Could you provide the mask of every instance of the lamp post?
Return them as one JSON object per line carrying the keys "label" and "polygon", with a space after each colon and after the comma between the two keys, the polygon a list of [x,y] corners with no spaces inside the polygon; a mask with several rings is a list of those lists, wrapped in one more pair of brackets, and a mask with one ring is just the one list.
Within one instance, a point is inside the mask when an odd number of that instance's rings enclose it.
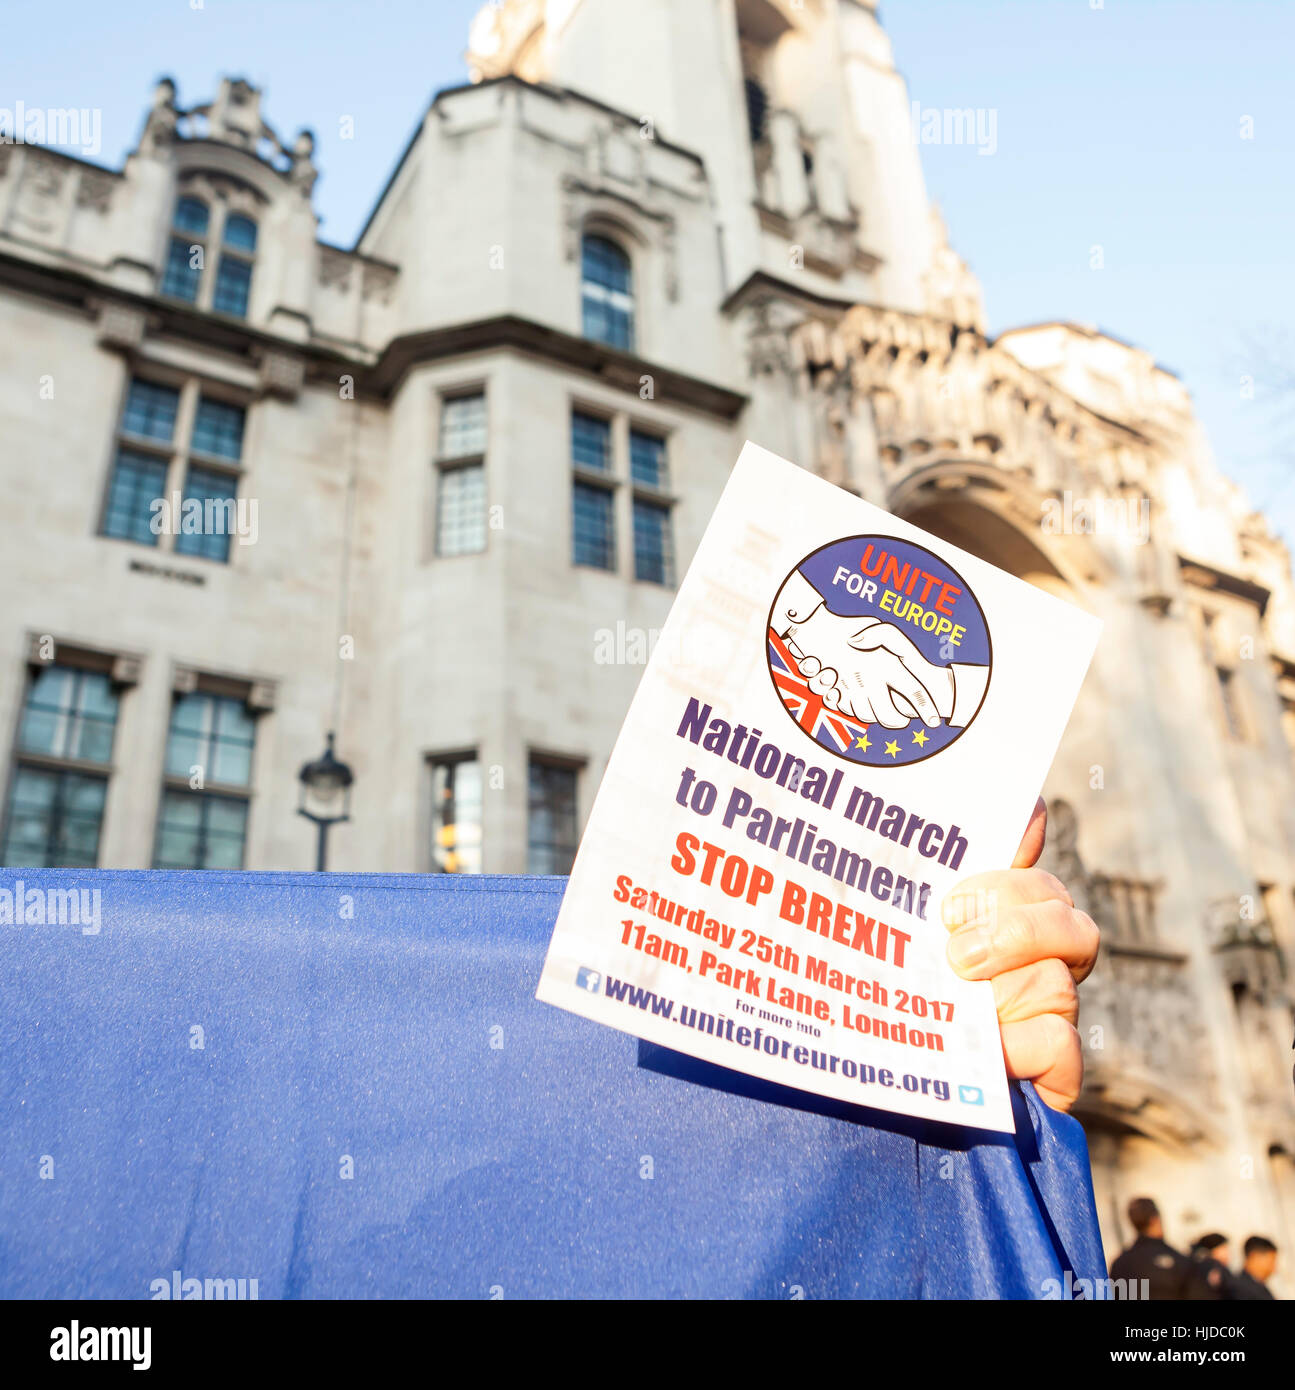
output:
{"label": "lamp post", "polygon": [[300,790],[298,812],[318,827],[316,871],[326,870],[328,830],[333,825],[348,821],[351,789],[354,777],[351,767],[334,756],[334,733],[329,731],[323,756],[303,765],[299,773]]}

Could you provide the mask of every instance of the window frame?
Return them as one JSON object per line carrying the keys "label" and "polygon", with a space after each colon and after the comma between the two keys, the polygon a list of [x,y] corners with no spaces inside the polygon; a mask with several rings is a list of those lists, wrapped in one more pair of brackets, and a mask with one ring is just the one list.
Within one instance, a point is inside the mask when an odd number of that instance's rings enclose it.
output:
{"label": "window frame", "polygon": [[[177,194],[173,205],[167,239],[166,254],[158,287],[158,295],[173,301],[198,307],[208,263],[208,254],[211,241],[213,214],[212,203],[192,191]],[[193,278],[194,292],[192,297],[167,293],[166,284],[171,264],[171,255],[177,243],[186,249],[186,266]],[[183,202],[193,202],[204,208],[207,226],[201,234],[179,227],[178,213]],[[201,250],[201,267],[196,272],[188,264],[196,247]]]}
{"label": "window frame", "polygon": [[[540,766],[555,771],[568,772],[572,775],[573,840],[570,847],[572,863],[578,850],[582,826],[581,813],[584,797],[584,773],[587,765],[585,759],[531,747],[527,751],[527,805],[526,822],[527,844],[527,874],[535,874],[539,872],[532,867],[532,854],[536,842],[532,839],[533,807],[531,796],[531,775],[533,767]],[[570,873],[569,866],[558,877]],[[550,843],[544,846],[551,850],[554,846]]]}
{"label": "window frame", "polygon": [[[635,257],[628,238],[617,229],[607,228],[599,222],[589,222],[581,230],[579,249],[580,335],[584,340],[618,351],[633,354],[637,353],[640,334],[639,303]],[[611,247],[624,259],[626,289],[616,289],[602,285],[587,276],[585,266],[587,244],[595,241]],[[627,341],[623,343],[609,337],[593,335],[587,331],[586,306],[590,299],[601,304],[605,314],[620,313],[627,323]],[[624,300],[626,304],[617,304],[618,298]]]}
{"label": "window frame", "polygon": [[[424,759],[428,804],[425,835],[423,840],[426,871],[433,874],[470,875],[484,873],[486,768],[478,747],[426,752]],[[438,768],[455,767],[470,763],[478,766],[481,791],[480,815],[477,825],[479,836],[476,852],[480,867],[476,869],[446,869],[436,863],[435,831],[437,822],[436,777]]]}
{"label": "window frame", "polygon": [[[434,478],[431,511],[431,533],[427,547],[428,559],[449,560],[486,553],[489,548],[489,478],[487,460],[490,444],[490,396],[485,382],[458,385],[437,392],[436,447],[433,463]],[[480,469],[482,486],[481,545],[467,550],[441,551],[441,533],[443,485],[447,474]],[[449,454],[444,453],[446,409],[453,401],[481,397],[483,420],[482,448],[477,452]]]}
{"label": "window frame", "polygon": [[[238,322],[248,322],[255,282],[255,269],[262,229],[261,218],[237,207],[232,207],[220,195],[203,190],[180,189],[173,202],[167,236],[167,250],[156,289],[160,297]],[[197,273],[197,288],[193,299],[166,293],[164,287],[172,244],[178,241],[187,245],[190,258],[195,247],[202,249],[202,267]],[[248,267],[247,303],[242,314],[237,314],[215,307],[215,300],[222,264],[227,257]],[[180,204],[188,199],[206,207],[208,222],[206,232],[200,236],[179,227],[177,221]],[[226,243],[225,234],[228,221],[237,218],[247,220],[255,230],[257,243],[252,251]]]}
{"label": "window frame", "polygon": [[[247,851],[251,814],[251,796],[242,796],[206,787],[200,789],[164,784],[158,799],[150,870],[160,872],[237,872],[246,868]],[[191,798],[200,806],[198,840],[204,858],[208,840],[208,821],[211,804],[221,801],[242,806],[244,814],[242,835],[238,865],[186,865],[182,867],[158,862],[167,801],[170,796]]]}
{"label": "window frame", "polygon": [[[119,406],[95,533],[101,539],[140,545],[164,554],[229,566],[237,549],[232,532],[222,533],[226,541],[224,558],[179,548],[181,515],[170,516],[171,529],[152,533],[153,540],[110,533],[107,528],[117,473],[123,452],[151,457],[165,466],[161,495],[169,508],[178,493],[181,509],[187,497],[191,469],[232,478],[235,520],[241,486],[248,470],[246,465],[252,421],[252,400],[243,394],[196,376],[154,371],[152,364],[145,364],[127,377]],[[170,440],[128,434],[124,428],[132,387],[137,383],[177,391],[177,408]],[[203,401],[235,407],[244,414],[239,459],[195,448],[193,439]],[[209,533],[200,531],[197,535],[205,540]]]}
{"label": "window frame", "polygon": [[[255,272],[256,255],[259,249],[260,227],[258,220],[239,210],[229,208],[222,204],[222,215],[220,223],[220,238],[217,244],[219,252],[212,283],[210,311],[246,322],[251,303],[252,289]],[[216,301],[221,289],[221,280],[227,263],[246,268],[246,298],[241,312],[236,313],[218,306]],[[253,230],[253,244],[250,250],[230,243],[227,234],[230,223],[236,220],[246,222]]]}
{"label": "window frame", "polygon": [[[674,539],[674,510],[677,498],[670,486],[671,474],[670,431],[658,428],[646,428],[630,417],[627,432],[631,503],[630,527],[633,556],[633,578],[636,583],[650,583],[657,587],[672,590],[677,588],[677,569]],[[636,519],[640,506],[663,512],[666,542],[663,548],[665,577],[658,579],[640,574]],[[645,483],[635,477],[633,467],[634,436],[654,439],[661,447],[665,485]]]}
{"label": "window frame", "polygon": [[[619,475],[617,439],[617,413],[574,399],[569,402],[567,422],[567,444],[569,465],[571,472],[570,539],[568,553],[573,567],[608,574],[619,574],[621,552],[618,516],[618,500],[623,480]],[[603,492],[608,495],[610,548],[610,563],[604,566],[577,558],[575,513],[577,492],[582,487]],[[607,469],[598,469],[576,459],[574,434],[576,417],[599,421],[607,427]]]}
{"label": "window frame", "polygon": [[[150,868],[158,869],[164,814],[168,795],[173,793],[201,800],[218,799],[243,804],[245,815],[239,869],[246,867],[256,781],[260,712],[249,704],[253,682],[200,674],[190,690],[173,684],[162,750],[162,778],[156,805]],[[192,694],[201,694],[217,700],[234,700],[244,704],[253,725],[253,733],[248,755],[248,775],[246,784],[219,782],[205,776],[201,788],[191,787],[188,776],[168,771],[168,763],[176,710],[182,698]],[[205,809],[201,816],[199,843],[204,849],[206,842]],[[173,871],[208,872],[207,866],[191,867],[185,870],[167,869]],[[231,871],[230,865],[214,871]]]}
{"label": "window frame", "polygon": [[[606,405],[576,394],[568,397],[567,442],[572,492],[569,519],[568,556],[572,566],[671,591],[678,586],[678,555],[675,537],[675,513],[679,497],[673,486],[675,467],[674,446],[677,430],[673,423],[643,416],[637,412]],[[581,485],[609,493],[612,563],[605,567],[576,558],[575,495]],[[635,520],[638,509],[645,505],[665,512],[665,579],[639,574]],[[607,427],[607,468],[602,471],[575,459],[574,453],[574,422],[578,416],[597,420]],[[634,477],[633,442],[636,435],[649,438],[661,444],[663,485],[657,487]],[[623,573],[623,556],[628,556],[629,574]]]}
{"label": "window frame", "polygon": [[[82,777],[103,783],[103,802],[99,811],[93,863],[88,865],[47,865],[43,867],[98,868],[100,863],[111,782],[116,769],[114,757],[122,711],[122,696],[127,683],[112,680],[114,654],[87,648],[71,647],[60,643],[55,645],[55,657],[49,661],[27,660],[23,687],[10,742],[10,758],[5,780],[3,801],[0,805],[0,855],[8,844],[13,817],[13,797],[18,778],[24,770],[55,775],[61,778]],[[103,761],[21,748],[20,741],[30,699],[38,674],[52,668],[63,668],[79,675],[101,675],[106,677],[116,701],[107,757]],[[29,867],[21,865],[5,865],[16,868]]]}

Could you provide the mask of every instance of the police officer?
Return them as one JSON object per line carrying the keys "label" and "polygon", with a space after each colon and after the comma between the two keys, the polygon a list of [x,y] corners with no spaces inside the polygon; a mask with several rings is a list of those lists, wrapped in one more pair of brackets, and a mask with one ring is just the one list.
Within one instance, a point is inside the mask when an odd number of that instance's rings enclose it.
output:
{"label": "police officer", "polygon": [[1128,1205],[1128,1219],[1137,1233],[1135,1241],[1115,1259],[1110,1268],[1111,1279],[1124,1281],[1125,1297],[1142,1297],[1142,1280],[1147,1284],[1146,1296],[1153,1300],[1182,1300],[1188,1296],[1188,1285],[1193,1272],[1191,1260],[1164,1242],[1162,1220],[1155,1202],[1148,1197],[1138,1197]]}
{"label": "police officer", "polygon": [[1228,1267],[1229,1251],[1227,1237],[1217,1232],[1202,1236],[1191,1249],[1192,1275],[1186,1297],[1194,1301],[1217,1301],[1230,1300],[1235,1296],[1233,1277]]}
{"label": "police officer", "polygon": [[1273,1300],[1274,1296],[1267,1286],[1267,1281],[1273,1274],[1277,1261],[1277,1247],[1272,1241],[1262,1236],[1253,1235],[1245,1241],[1243,1269],[1234,1276],[1234,1295],[1237,1299],[1247,1301],[1262,1301]]}

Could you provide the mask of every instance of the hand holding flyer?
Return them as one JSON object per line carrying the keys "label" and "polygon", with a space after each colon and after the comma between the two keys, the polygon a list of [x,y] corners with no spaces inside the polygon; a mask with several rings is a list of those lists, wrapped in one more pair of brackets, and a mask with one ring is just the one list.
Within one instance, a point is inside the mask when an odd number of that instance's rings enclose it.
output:
{"label": "hand holding flyer", "polygon": [[961,980],[947,964],[939,901],[959,879],[1009,865],[1096,645],[1097,620],[748,443],[711,520],[627,716],[585,831],[540,982],[537,997],[653,1042],[783,1084],[873,1107],[1009,1132],[1012,1123],[991,984]]}

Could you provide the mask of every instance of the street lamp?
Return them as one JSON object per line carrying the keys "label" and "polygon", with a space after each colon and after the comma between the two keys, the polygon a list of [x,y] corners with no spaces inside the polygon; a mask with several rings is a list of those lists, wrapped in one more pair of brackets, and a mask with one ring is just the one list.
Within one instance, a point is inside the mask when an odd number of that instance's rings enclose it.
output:
{"label": "street lamp", "polygon": [[328,830],[332,825],[348,821],[351,788],[354,778],[351,768],[334,756],[334,733],[328,732],[326,750],[321,757],[302,766],[299,775],[300,788],[298,812],[317,826],[318,833],[316,870],[323,872],[326,868]]}

